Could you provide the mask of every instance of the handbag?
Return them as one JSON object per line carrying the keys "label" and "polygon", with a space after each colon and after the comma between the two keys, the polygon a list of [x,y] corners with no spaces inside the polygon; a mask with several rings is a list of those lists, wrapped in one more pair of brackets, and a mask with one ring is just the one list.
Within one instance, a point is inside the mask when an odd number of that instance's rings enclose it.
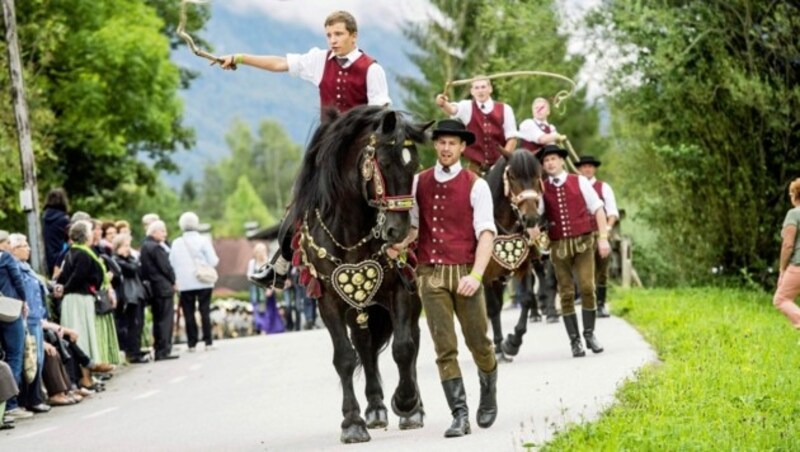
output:
{"label": "handbag", "polygon": [[102,290],[96,290],[94,294],[95,296],[95,311],[96,315],[102,315],[110,313],[114,308],[111,296],[110,289],[104,289],[106,290],[100,289]]}
{"label": "handbag", "polygon": [[37,353],[38,355],[36,338],[26,330],[26,335],[24,345],[24,373],[25,381],[29,384],[33,382],[36,376],[38,363],[37,362]]}
{"label": "handbag", "polygon": [[195,257],[194,249],[189,244],[188,240],[185,236],[183,242],[189,252],[195,267],[195,276],[200,282],[214,285],[218,279],[218,273],[214,267],[210,266],[203,262],[198,261]]}
{"label": "handbag", "polygon": [[22,311],[23,305],[22,301],[14,298],[3,296],[0,292],[0,321],[8,323],[16,321],[20,316]]}

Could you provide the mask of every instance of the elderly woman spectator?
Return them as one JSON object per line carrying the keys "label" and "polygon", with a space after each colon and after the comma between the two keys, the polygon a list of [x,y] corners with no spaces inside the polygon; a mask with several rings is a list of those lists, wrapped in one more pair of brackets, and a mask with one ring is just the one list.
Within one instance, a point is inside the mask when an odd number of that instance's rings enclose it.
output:
{"label": "elderly woman spectator", "polygon": [[198,268],[204,266],[213,268],[218,264],[219,260],[211,242],[199,234],[199,217],[192,212],[184,212],[179,219],[179,226],[184,233],[174,241],[171,247],[170,262],[175,272],[180,295],[180,304],[184,314],[189,352],[194,351],[198,340],[198,334],[195,316],[195,307],[199,309],[202,325],[203,339],[206,351],[212,349],[213,345],[211,330],[211,323],[209,314],[211,298],[214,282],[199,280],[197,273]]}
{"label": "elderly woman spectator", "polygon": [[174,307],[174,295],[176,288],[176,277],[169,260],[169,248],[166,244],[167,232],[166,226],[162,220],[156,220],[148,224],[145,240],[142,245],[140,260],[142,268],[142,279],[150,284],[153,321],[153,334],[155,341],[155,360],[175,359],[180,357],[172,354],[172,338]]}
{"label": "elderly woman spectator", "polygon": [[50,411],[50,406],[44,403],[44,398],[41,392],[42,380],[42,370],[44,363],[43,321],[47,318],[46,301],[47,291],[43,283],[35,273],[28,263],[30,256],[30,247],[26,237],[22,234],[11,234],[9,238],[10,251],[18,261],[23,279],[25,298],[28,304],[29,309],[26,321],[28,333],[35,338],[37,350],[37,370],[33,382],[23,385],[20,401],[29,411],[36,413],[43,413]]}
{"label": "elderly woman spectator", "polygon": [[800,308],[795,302],[796,297],[800,294],[800,235],[797,230],[800,226],[800,178],[796,178],[789,186],[789,195],[793,208],[788,211],[783,224],[782,235],[782,245],[780,254],[778,286],[773,300],[774,306],[783,313],[796,329],[800,330]]}
{"label": "elderly woman spectator", "polygon": [[42,217],[43,236],[45,244],[46,270],[47,275],[51,276],[55,267],[57,266],[59,257],[65,250],[67,246],[67,232],[70,221],[68,213],[69,209],[69,205],[67,195],[63,188],[57,188],[50,191],[46,198]]}
{"label": "elderly woman spectator", "polygon": [[145,290],[140,278],[140,262],[132,253],[131,244],[131,235],[121,234],[115,237],[112,243],[112,247],[114,252],[113,259],[121,270],[122,276],[121,280],[116,286],[118,296],[117,317],[117,330],[120,344],[129,363],[145,363],[149,361],[146,355],[141,352],[141,336],[144,323],[144,307],[146,300]]}
{"label": "elderly woman spectator", "polygon": [[72,244],[64,259],[63,267],[56,282],[62,285],[64,294],[61,304],[61,324],[76,331],[78,335],[78,344],[91,358],[94,363],[104,363],[101,359],[102,355],[96,328],[95,297],[98,291],[107,290],[110,282],[110,277],[103,262],[90,247],[93,239],[92,224],[83,220],[75,222],[70,228],[69,235]]}
{"label": "elderly woman spectator", "polygon": [[[116,328],[114,314],[114,309],[107,312],[96,312],[95,324],[100,348],[100,355],[99,362],[116,365],[121,363],[119,345]],[[93,239],[94,241],[92,249],[103,264],[109,275],[110,281],[105,284],[109,294],[112,298],[112,308],[115,308],[114,301],[117,297],[114,284],[118,284],[122,278],[121,269],[112,258],[113,251],[110,244],[106,245],[102,245],[102,230],[100,221],[94,221]],[[97,234],[100,228],[101,233]]]}
{"label": "elderly woman spectator", "polygon": [[[0,344],[5,354],[5,362],[10,366],[17,386],[21,385],[23,370],[23,363],[25,328],[24,318],[28,304],[23,304],[23,311],[18,319],[12,322],[0,322]],[[18,261],[14,258],[10,251],[9,234],[5,231],[0,231],[0,293],[7,297],[25,301],[25,295],[24,282]],[[7,400],[5,410],[5,417],[12,420],[30,417],[34,415],[20,407],[16,395]]]}

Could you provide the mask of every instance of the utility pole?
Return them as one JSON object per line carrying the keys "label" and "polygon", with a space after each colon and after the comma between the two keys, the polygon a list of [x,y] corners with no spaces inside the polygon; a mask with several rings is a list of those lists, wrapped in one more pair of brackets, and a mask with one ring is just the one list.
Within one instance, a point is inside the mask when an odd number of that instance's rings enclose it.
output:
{"label": "utility pole", "polygon": [[42,237],[39,219],[39,209],[35,162],[33,151],[27,106],[24,93],[23,73],[17,36],[14,0],[0,0],[2,3],[4,20],[6,28],[5,36],[7,44],[12,98],[17,128],[23,183],[23,188],[20,193],[20,201],[22,209],[26,214],[28,229],[27,237],[31,248],[31,264],[34,270],[42,274],[48,274],[43,267],[44,259],[44,250],[42,246]]}

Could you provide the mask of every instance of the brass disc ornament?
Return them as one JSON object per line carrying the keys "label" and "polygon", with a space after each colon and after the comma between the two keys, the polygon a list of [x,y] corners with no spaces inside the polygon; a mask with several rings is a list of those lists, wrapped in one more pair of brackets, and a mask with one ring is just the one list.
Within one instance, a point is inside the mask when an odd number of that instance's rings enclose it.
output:
{"label": "brass disc ornament", "polygon": [[495,261],[504,268],[510,270],[516,270],[527,259],[529,252],[529,247],[526,239],[520,234],[510,235],[497,236],[493,243],[492,256]]}
{"label": "brass disc ornament", "polygon": [[371,304],[372,299],[377,292],[381,285],[383,277],[383,270],[379,263],[373,260],[366,260],[356,264],[342,264],[336,267],[331,275],[331,284],[339,296],[350,305],[360,310],[364,309]]}

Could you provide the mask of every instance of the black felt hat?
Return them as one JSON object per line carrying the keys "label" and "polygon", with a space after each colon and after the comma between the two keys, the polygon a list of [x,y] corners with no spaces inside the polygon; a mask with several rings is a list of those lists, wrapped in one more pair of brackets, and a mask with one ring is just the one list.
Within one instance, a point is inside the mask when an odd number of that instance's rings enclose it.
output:
{"label": "black felt hat", "polygon": [[450,135],[459,137],[469,145],[473,144],[475,141],[475,135],[467,129],[462,121],[454,119],[443,119],[438,122],[435,129],[432,132],[432,137],[434,141],[441,135]]}
{"label": "black felt hat", "polygon": [[579,161],[577,162],[576,166],[579,166],[587,164],[597,167],[601,166],[601,161],[597,160],[594,156],[585,155],[580,157]]}
{"label": "black felt hat", "polygon": [[568,151],[556,145],[547,145],[542,148],[537,155],[540,160],[544,160],[547,155],[553,154],[557,154],[562,158],[566,159],[568,155]]}

